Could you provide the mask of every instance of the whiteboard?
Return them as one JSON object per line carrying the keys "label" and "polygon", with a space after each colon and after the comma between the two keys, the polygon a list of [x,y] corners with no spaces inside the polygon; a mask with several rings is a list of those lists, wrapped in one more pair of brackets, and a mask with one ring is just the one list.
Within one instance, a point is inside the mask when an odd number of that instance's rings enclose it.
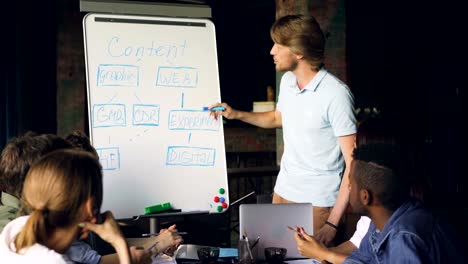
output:
{"label": "whiteboard", "polygon": [[224,212],[229,203],[223,126],[221,119],[215,120],[202,108],[220,100],[220,93],[214,24],[207,19],[194,19],[102,14],[87,14],[83,20],[90,138],[99,155],[104,174],[104,185],[103,210],[111,210],[118,219],[144,214],[145,207],[168,202],[175,208],[184,211],[195,211]]}

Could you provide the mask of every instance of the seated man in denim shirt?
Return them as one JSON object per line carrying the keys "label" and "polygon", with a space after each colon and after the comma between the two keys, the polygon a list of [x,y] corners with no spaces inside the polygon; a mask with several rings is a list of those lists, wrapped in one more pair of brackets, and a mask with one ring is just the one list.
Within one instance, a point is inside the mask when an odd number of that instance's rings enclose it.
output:
{"label": "seated man in denim shirt", "polygon": [[418,200],[408,198],[410,167],[405,165],[409,163],[404,157],[406,153],[394,146],[382,144],[370,144],[357,147],[353,154],[354,159],[351,165],[350,180],[350,203],[354,211],[370,217],[372,221],[368,231],[361,243],[359,249],[355,251],[346,259],[344,263],[461,263],[461,252],[456,249],[458,245],[455,240],[453,235],[449,233],[448,228],[434,217]]}

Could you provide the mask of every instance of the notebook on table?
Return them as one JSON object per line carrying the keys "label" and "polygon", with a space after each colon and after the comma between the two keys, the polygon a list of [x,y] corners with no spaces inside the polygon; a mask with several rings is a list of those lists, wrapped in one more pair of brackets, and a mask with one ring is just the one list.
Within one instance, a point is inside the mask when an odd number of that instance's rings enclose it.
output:
{"label": "notebook on table", "polygon": [[288,229],[288,226],[294,227],[296,226],[303,227],[308,234],[313,234],[313,207],[311,203],[293,203],[289,204],[242,204],[239,208],[239,231],[241,236],[245,232],[251,244],[256,240],[259,235],[259,241],[252,251],[257,260],[265,260],[264,249],[268,247],[282,247],[287,249],[286,259],[298,259],[305,258],[298,253],[296,241],[293,236],[294,232]]}

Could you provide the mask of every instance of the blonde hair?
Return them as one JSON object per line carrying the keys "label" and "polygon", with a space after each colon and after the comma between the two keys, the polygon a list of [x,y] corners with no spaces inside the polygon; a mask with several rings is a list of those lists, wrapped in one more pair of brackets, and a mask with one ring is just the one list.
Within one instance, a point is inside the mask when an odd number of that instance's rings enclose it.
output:
{"label": "blonde hair", "polygon": [[46,155],[31,167],[26,177],[23,188],[22,201],[31,211],[30,216],[22,230],[17,236],[14,242],[16,249],[16,253],[37,243],[46,244],[47,240],[50,235],[56,228],[65,227],[75,223],[82,207],[89,198],[94,198],[94,207],[100,208],[102,201],[102,173],[100,164],[93,155],[79,150],[58,150]]}
{"label": "blonde hair", "polygon": [[287,47],[291,49],[292,52],[299,55],[303,55],[304,59],[316,70],[319,70],[322,66],[324,58],[325,42],[325,37],[318,23],[314,17],[302,15],[287,15],[276,20],[272,26],[270,32],[271,37],[274,42]]}

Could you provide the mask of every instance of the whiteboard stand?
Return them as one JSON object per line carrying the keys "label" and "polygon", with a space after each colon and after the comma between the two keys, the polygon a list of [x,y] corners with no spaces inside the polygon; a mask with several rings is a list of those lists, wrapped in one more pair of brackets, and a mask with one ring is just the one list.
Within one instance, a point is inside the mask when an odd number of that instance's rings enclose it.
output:
{"label": "whiteboard stand", "polygon": [[150,228],[149,233],[157,233],[160,229],[159,219],[162,218],[167,217],[180,216],[184,217],[186,216],[203,215],[211,213],[208,211],[191,211],[189,212],[171,212],[151,214],[140,215],[133,218],[135,221],[140,219],[149,218],[149,226]]}
{"label": "whiteboard stand", "polygon": [[[207,19],[179,18],[89,13],[83,19],[90,139],[97,151],[103,168],[103,210],[111,210],[117,218],[128,218],[142,213],[145,207],[170,202],[173,208],[189,213],[197,212],[223,213],[229,208],[229,192],[222,118],[214,120],[204,108],[215,102],[221,102],[214,23]],[[151,220],[155,229],[157,220]]]}

